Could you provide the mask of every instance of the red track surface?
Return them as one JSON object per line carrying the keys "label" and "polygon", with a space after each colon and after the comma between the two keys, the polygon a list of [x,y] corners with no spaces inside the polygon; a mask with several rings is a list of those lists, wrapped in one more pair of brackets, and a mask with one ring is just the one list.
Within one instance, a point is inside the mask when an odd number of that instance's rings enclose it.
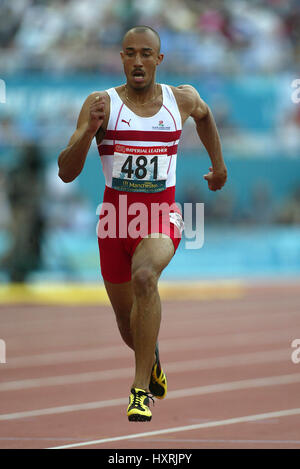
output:
{"label": "red track surface", "polygon": [[[0,306],[1,328],[0,337],[7,342],[7,364],[0,364],[0,448],[48,448],[101,440],[84,448],[300,448],[300,406],[300,365],[291,361],[293,339],[300,338],[300,307],[299,286],[277,287],[249,288],[243,298],[232,300],[177,302],[164,302],[160,339],[161,360],[168,377],[169,395],[164,401],[156,401],[152,408],[153,417],[151,423],[131,423],[127,421],[126,410],[134,363],[132,352],[121,342],[110,307],[34,306]],[[203,428],[178,428],[204,424]],[[267,414],[250,421],[248,416]],[[279,413],[291,409],[291,416]],[[90,409],[85,408],[87,403],[92,403]],[[137,435],[128,440],[127,435]],[[272,417],[271,412],[280,412]],[[158,430],[167,430],[160,435]]]}

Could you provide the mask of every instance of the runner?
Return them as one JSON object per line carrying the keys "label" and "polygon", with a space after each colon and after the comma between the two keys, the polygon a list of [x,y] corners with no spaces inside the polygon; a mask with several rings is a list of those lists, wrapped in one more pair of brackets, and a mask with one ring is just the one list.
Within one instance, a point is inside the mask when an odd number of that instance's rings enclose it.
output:
{"label": "runner", "polygon": [[107,292],[116,316],[117,323],[123,340],[135,352],[135,376],[132,384],[127,413],[129,421],[150,421],[152,416],[149,406],[149,398],[155,397],[163,399],[167,392],[167,379],[161,367],[157,342],[161,319],[161,304],[158,288],[159,277],[174,255],[180,242],[183,223],[180,212],[175,202],[175,193],[177,148],[183,125],[190,115],[195,121],[197,132],[209,155],[212,165],[204,177],[211,191],[220,190],[226,182],[227,172],[222,155],[220,140],[214,119],[209,108],[192,86],[186,85],[175,87],[156,82],[156,70],[163,60],[158,33],[148,26],[136,26],[124,35],[121,54],[127,83],[104,91],[91,93],[84,103],[79,116],[76,129],[67,146],[58,157],[59,175],[64,182],[71,182],[81,173],[92,141],[95,136],[101,158],[106,184],[98,231],[101,270]]}

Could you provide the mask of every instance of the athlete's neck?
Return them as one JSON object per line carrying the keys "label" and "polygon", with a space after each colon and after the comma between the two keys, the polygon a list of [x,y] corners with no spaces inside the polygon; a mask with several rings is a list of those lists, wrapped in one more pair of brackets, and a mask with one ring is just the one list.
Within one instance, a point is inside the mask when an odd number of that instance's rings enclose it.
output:
{"label": "athlete's neck", "polygon": [[127,82],[124,88],[124,95],[126,100],[133,105],[140,106],[144,106],[151,103],[155,101],[160,94],[160,86],[155,82],[145,89],[141,89],[141,90],[130,87]]}

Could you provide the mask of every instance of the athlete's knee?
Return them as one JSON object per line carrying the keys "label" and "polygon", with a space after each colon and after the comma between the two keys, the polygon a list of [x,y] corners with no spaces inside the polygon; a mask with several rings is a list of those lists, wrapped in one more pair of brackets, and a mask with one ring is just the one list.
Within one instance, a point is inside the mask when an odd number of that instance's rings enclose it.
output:
{"label": "athlete's knee", "polygon": [[145,295],[153,293],[156,290],[158,277],[156,272],[148,266],[144,266],[137,269],[132,275],[132,283],[135,295]]}

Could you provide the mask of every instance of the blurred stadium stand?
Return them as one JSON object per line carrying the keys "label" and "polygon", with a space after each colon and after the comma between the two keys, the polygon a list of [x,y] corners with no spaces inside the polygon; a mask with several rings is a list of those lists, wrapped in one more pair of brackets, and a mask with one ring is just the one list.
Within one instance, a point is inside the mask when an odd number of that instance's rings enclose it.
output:
{"label": "blurred stadium stand", "polygon": [[[176,200],[182,202],[205,202],[205,245],[197,252],[185,250],[182,242],[177,257],[165,271],[165,278],[196,278],[270,276],[300,275],[300,105],[291,101],[292,81],[300,76],[300,5],[298,1],[276,0],[213,0],[209,2],[193,0],[149,0],[143,3],[136,0],[55,0],[1,0],[0,5],[0,78],[6,82],[6,103],[0,103],[0,281],[50,280],[100,280],[98,249],[96,237],[96,208],[101,201],[104,185],[100,161],[94,143],[83,172],[73,184],[64,184],[57,178],[57,158],[73,132],[81,105],[90,92],[109,88],[124,82],[119,54],[122,36],[127,29],[136,24],[147,24],[157,29],[160,34],[165,58],[158,71],[158,81],[175,85],[189,83],[195,86],[213,111],[221,135],[224,154],[229,172],[229,181],[220,193],[209,192],[202,178],[209,166],[209,159],[198,139],[193,122],[189,120],[184,129],[179,151]],[[42,160],[39,171],[30,172],[24,156],[30,150]],[[15,225],[28,223],[31,227],[23,237],[23,248],[27,253],[27,258],[15,252],[22,238]],[[23,206],[15,206],[16,191],[21,194]],[[37,176],[43,185],[30,182]],[[16,213],[23,213],[19,220]]]}

